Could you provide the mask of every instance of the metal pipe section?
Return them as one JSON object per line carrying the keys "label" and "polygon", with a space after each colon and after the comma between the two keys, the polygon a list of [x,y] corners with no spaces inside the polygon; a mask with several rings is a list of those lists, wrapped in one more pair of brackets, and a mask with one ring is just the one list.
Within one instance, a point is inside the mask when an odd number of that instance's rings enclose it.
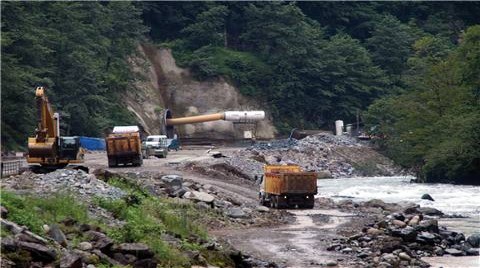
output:
{"label": "metal pipe section", "polygon": [[204,115],[185,117],[177,118],[166,119],[166,125],[168,126],[181,125],[186,124],[199,123],[211,121],[224,120],[224,114],[222,113],[218,113],[214,114]]}
{"label": "metal pipe section", "polygon": [[167,126],[181,125],[186,124],[199,123],[211,121],[223,120],[233,122],[242,122],[246,123],[250,122],[254,122],[262,120],[265,118],[265,111],[225,111],[227,112],[206,115],[192,116],[188,117],[176,118],[165,118]]}

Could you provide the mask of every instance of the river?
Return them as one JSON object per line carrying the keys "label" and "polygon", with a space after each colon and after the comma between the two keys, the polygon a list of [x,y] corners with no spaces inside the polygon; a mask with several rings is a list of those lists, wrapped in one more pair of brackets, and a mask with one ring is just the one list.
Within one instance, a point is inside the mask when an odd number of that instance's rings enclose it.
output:
{"label": "river", "polygon": [[[318,196],[329,197],[335,200],[350,199],[357,201],[366,201],[372,199],[380,199],[386,202],[396,202],[407,201],[416,203],[422,206],[433,207],[440,210],[447,215],[460,215],[464,217],[444,218],[440,219],[439,223],[448,227],[456,231],[462,232],[468,235],[475,231],[480,231],[480,186],[457,185],[447,184],[427,184],[409,183],[415,177],[407,177],[363,177],[353,178],[323,179],[318,181],[319,192]],[[430,194],[435,201],[424,200],[420,197],[426,193]]]}

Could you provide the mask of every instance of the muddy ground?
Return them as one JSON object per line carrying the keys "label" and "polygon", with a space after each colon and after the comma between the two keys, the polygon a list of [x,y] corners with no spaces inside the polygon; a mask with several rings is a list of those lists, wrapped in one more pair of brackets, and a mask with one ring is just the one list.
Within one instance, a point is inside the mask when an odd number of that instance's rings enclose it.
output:
{"label": "muddy ground", "polygon": [[[290,215],[285,224],[285,217],[268,216],[268,221],[252,219],[261,223],[244,227],[236,225],[218,229],[217,227],[210,230],[211,234],[230,243],[243,252],[264,260],[274,262],[281,267],[316,267],[337,264],[341,267],[351,267],[360,265],[354,257],[336,252],[329,251],[325,249],[337,240],[354,233],[366,223],[373,220],[354,212],[340,211],[332,203],[327,200],[323,203],[317,200],[315,208],[310,210],[304,210],[294,209],[285,211]],[[93,173],[97,169],[106,169],[116,173],[150,173],[182,175],[185,180],[214,186],[217,192],[217,196],[228,197],[235,202],[253,208],[257,205],[258,187],[253,180],[233,174],[229,175],[224,172],[209,172],[204,169],[195,168],[197,164],[214,163],[218,160],[207,153],[209,147],[194,146],[196,147],[187,147],[177,152],[170,152],[166,159],[154,158],[145,159],[142,167],[120,167],[107,169],[107,159],[105,153],[90,153],[86,155],[86,164]],[[226,156],[238,153],[241,148],[231,148],[216,149]]]}

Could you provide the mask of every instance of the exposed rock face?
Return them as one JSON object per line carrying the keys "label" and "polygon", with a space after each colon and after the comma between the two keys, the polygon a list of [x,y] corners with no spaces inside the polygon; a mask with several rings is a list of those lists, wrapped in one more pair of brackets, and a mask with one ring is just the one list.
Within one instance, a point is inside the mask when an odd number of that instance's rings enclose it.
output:
{"label": "exposed rock face", "polygon": [[[211,79],[207,81],[197,81],[188,70],[177,66],[170,49],[166,48],[158,48],[152,45],[145,44],[139,47],[139,51],[143,58],[132,58],[131,62],[134,71],[144,78],[137,81],[135,89],[126,93],[125,101],[129,110],[135,114],[147,133],[154,134],[160,133],[161,110],[168,107],[173,113],[174,117],[179,117],[197,115],[220,112],[228,110],[266,110],[261,104],[240,94],[238,90],[223,78]],[[238,137],[243,137],[243,131],[251,128],[254,126],[235,126],[232,122],[220,121],[214,121],[199,124],[178,126],[177,130],[182,138],[199,138],[222,139]],[[257,123],[256,136],[262,138],[273,138],[276,131],[271,121],[268,119]]]}

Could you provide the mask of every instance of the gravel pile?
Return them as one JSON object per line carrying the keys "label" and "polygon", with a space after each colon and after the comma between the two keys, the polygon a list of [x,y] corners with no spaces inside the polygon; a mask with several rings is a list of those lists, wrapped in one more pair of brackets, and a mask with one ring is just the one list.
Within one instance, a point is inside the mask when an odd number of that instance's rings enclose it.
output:
{"label": "gravel pile", "polygon": [[110,185],[101,180],[97,179],[95,175],[87,173],[81,170],[76,170],[60,169],[53,172],[45,174],[38,174],[27,172],[17,176],[12,176],[2,180],[2,185],[7,189],[18,191],[34,189],[36,194],[42,196],[47,196],[53,193],[69,193],[83,200],[90,199],[94,196],[104,198],[109,198],[116,199],[121,198],[127,194],[120,189]]}

